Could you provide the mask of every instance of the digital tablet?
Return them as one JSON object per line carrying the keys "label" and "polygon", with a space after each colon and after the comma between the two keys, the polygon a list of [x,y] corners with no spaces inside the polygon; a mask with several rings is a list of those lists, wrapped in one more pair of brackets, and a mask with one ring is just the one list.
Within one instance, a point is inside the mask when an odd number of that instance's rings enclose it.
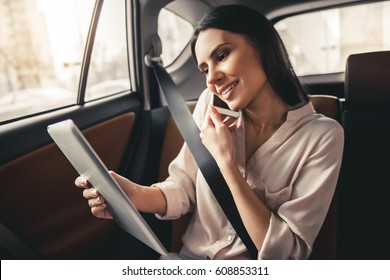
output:
{"label": "digital tablet", "polygon": [[167,251],[160,241],[137,210],[113,177],[109,173],[106,167],[75,124],[71,119],[68,119],[48,126],[47,130],[49,134],[54,141],[79,174],[85,178],[99,191],[106,201],[107,206],[118,225],[127,232],[147,245],[163,256],[168,255]]}

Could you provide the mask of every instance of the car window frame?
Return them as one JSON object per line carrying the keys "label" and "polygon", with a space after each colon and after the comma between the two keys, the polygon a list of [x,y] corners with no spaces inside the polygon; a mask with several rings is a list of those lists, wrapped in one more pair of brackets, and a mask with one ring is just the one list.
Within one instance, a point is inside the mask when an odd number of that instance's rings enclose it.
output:
{"label": "car window frame", "polygon": [[[98,24],[98,17],[103,7],[104,0],[96,0],[92,14],[84,50],[77,94],[77,100],[74,104],[35,113],[4,121],[0,123],[0,147],[7,147],[1,150],[0,161],[0,165],[6,163],[38,148],[48,144],[52,141],[46,131],[47,125],[62,120],[71,116],[81,129],[85,128],[93,124],[116,116],[131,111],[138,116],[142,113],[144,98],[144,92],[139,90],[141,88],[140,79],[141,71],[137,75],[136,67],[141,68],[137,53],[139,50],[136,45],[137,35],[135,31],[137,20],[139,20],[132,11],[137,8],[135,1],[129,0],[123,0],[126,4],[126,38],[128,57],[128,63],[131,86],[131,90],[108,96],[102,98],[87,102],[82,101],[82,91],[86,84],[88,76],[89,61],[93,47],[93,37],[96,32],[96,28]],[[130,63],[129,59],[133,59],[133,64]],[[13,142],[8,140],[13,138]],[[95,21],[94,25],[91,21]]]}
{"label": "car window frame", "polygon": [[[332,5],[327,5],[316,8],[311,7],[297,12],[285,13],[282,10],[281,13],[277,10],[270,13],[270,14],[266,15],[270,22],[275,26],[279,22],[287,18],[312,13],[324,11],[328,11],[334,9],[339,9],[357,6],[384,2],[385,0],[377,0],[373,1],[357,1],[356,3],[352,3],[347,1],[345,3],[342,1],[339,3]],[[306,80],[310,80],[310,77],[320,76],[335,77],[338,81],[340,74],[344,75],[345,69],[342,71],[327,73],[317,73],[302,75],[298,76],[298,78],[307,77]],[[328,78],[325,80],[329,80]]]}
{"label": "car window frame", "polygon": [[[135,37],[131,34],[135,34],[134,27],[135,19],[133,19],[135,15],[131,10],[135,8],[134,1],[130,0],[121,0],[125,2],[125,20],[126,24],[125,28],[127,59],[127,67],[130,84],[130,89],[115,93],[108,94],[108,95],[91,100],[86,101],[85,97],[88,80],[89,71],[91,64],[91,59],[92,55],[101,12],[104,7],[104,0],[95,0],[89,23],[88,30],[83,50],[83,55],[80,62],[81,62],[80,73],[78,78],[77,89],[74,96],[74,102],[61,106],[45,109],[35,112],[7,119],[0,121],[0,127],[11,123],[18,122],[31,118],[38,117],[47,114],[51,114],[57,112],[62,113],[59,111],[69,109],[73,107],[78,107],[83,106],[87,103],[98,101],[104,99],[110,100],[114,96],[120,96],[138,92],[138,85],[135,67],[138,63],[136,59],[134,43]],[[144,99],[142,96],[138,95],[138,98]],[[135,63],[131,63],[132,60]]]}

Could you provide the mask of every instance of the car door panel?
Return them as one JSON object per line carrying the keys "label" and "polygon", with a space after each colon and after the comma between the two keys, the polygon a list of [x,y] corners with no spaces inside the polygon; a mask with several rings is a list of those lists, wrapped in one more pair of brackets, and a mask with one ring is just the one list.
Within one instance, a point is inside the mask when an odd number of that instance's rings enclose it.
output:
{"label": "car door panel", "polygon": [[126,93],[122,95],[98,101],[93,102],[80,106],[70,106],[66,108],[27,118],[0,125],[0,164],[3,164],[45,145],[51,141],[46,129],[49,124],[69,118],[72,118],[79,127],[81,129],[128,112],[133,112],[138,115],[141,111],[141,105],[137,93]]}
{"label": "car door panel", "polygon": [[[90,253],[97,244],[106,244],[114,230],[114,222],[94,218],[85,200],[82,196],[82,191],[75,187],[74,183],[77,173],[54,143],[50,143],[0,166],[0,177],[2,182],[0,193],[1,200],[0,205],[1,221],[18,236],[46,258],[74,258]],[[108,168],[117,171],[120,166],[133,132],[136,116],[135,112],[129,112],[102,122],[83,130],[86,137]]]}

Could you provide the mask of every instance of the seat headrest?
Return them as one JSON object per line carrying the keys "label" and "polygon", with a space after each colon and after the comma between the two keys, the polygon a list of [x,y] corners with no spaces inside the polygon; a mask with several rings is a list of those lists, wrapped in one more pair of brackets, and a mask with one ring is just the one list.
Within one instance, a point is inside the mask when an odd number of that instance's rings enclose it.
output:
{"label": "seat headrest", "polygon": [[311,95],[309,96],[315,110],[319,113],[332,118],[341,123],[341,105],[340,101],[337,97],[329,95]]}
{"label": "seat headrest", "polygon": [[347,110],[382,110],[384,109],[389,110],[390,96],[390,51],[380,51],[376,52],[363,53],[350,55],[347,60],[345,76],[345,101]]}

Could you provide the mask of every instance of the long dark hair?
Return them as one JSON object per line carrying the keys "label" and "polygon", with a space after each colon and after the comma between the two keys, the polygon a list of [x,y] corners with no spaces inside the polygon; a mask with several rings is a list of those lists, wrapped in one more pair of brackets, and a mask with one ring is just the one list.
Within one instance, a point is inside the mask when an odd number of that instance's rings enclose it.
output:
{"label": "long dark hair", "polygon": [[257,51],[265,72],[272,87],[281,99],[290,106],[294,106],[308,101],[308,96],[294,72],[285,47],[279,35],[269,20],[264,16],[258,12],[248,7],[239,5],[228,5],[215,8],[205,15],[196,28],[191,43],[191,49],[194,59],[197,60],[195,52],[195,46],[200,32],[208,29],[213,28],[240,34],[247,38]]}

